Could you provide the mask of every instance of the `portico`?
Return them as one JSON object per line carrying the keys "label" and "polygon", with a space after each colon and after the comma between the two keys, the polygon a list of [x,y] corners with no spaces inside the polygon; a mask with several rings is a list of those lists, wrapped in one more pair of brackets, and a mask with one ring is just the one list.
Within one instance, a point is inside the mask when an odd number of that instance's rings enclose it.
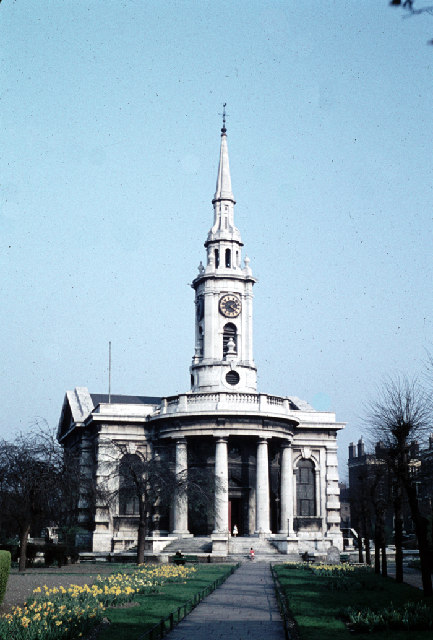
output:
{"label": "portico", "polygon": [[[207,443],[205,462],[215,473],[215,494],[214,517],[210,533],[228,536],[234,525],[241,526],[243,535],[260,535],[294,539],[304,538],[310,540],[329,538],[329,522],[340,507],[329,500],[329,495],[338,495],[338,489],[334,438],[324,441],[323,432],[335,435],[336,425],[333,414],[316,411],[298,399],[277,397],[266,394],[228,393],[190,393],[162,399],[160,413],[151,418],[157,424],[160,439],[175,442],[176,452],[182,446],[183,460],[189,459],[185,450],[194,450],[198,441]],[[247,512],[242,522],[235,522],[231,517],[231,498],[237,501],[237,514]],[[173,533],[183,530],[189,531],[189,524],[181,523],[174,510]],[[243,465],[243,477],[238,468]],[[334,530],[334,537],[338,538],[339,532]],[[183,515],[189,510],[185,505]],[[184,465],[181,470],[188,472]]]}

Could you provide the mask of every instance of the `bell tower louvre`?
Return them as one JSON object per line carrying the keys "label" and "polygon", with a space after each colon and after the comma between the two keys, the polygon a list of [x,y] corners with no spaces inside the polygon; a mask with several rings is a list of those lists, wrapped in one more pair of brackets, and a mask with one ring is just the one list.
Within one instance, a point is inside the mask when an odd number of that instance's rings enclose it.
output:
{"label": "bell tower louvre", "polygon": [[[216,188],[213,199],[214,219],[205,243],[206,257],[191,285],[195,292],[195,338],[190,391],[157,397],[90,393],[85,386],[66,392],[58,428],[58,441],[79,458],[79,473],[84,480],[78,503],[79,546],[88,553],[120,555],[137,544],[138,513],[133,501],[120,500],[120,480],[106,474],[107,462],[121,469],[128,455],[165,460],[180,477],[188,477],[191,468],[203,470],[213,487],[208,509],[195,510],[184,493],[171,496],[171,504],[164,507],[156,500],[149,517],[153,527],[146,542],[149,553],[158,555],[172,543],[181,548],[183,538],[207,535],[214,557],[232,555],[237,547],[231,536],[235,526],[240,538],[255,537],[271,542],[284,554],[314,553],[324,558],[330,546],[342,549],[337,457],[337,433],[345,424],[337,422],[334,412],[317,411],[306,402],[293,395],[282,397],[257,391],[257,377],[253,354],[253,286],[255,282],[234,217],[235,199],[232,190],[224,110]],[[119,500],[104,501],[108,482],[112,491],[119,491]],[[96,503],[89,499],[89,483],[93,484]]]}

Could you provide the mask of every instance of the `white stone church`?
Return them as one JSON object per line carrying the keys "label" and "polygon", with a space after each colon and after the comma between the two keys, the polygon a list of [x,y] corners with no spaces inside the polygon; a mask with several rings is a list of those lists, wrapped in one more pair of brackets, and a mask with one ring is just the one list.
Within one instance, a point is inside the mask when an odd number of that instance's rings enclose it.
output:
{"label": "white stone church", "polygon": [[[342,549],[336,434],[345,425],[336,422],[335,413],[318,411],[297,397],[283,397],[257,392],[257,371],[253,356],[253,287],[255,283],[248,257],[243,257],[243,244],[234,219],[235,198],[232,192],[226,130],[224,117],[216,189],[213,200],[214,220],[205,242],[206,258],[192,284],[195,294],[195,345],[191,368],[191,389],[179,395],[156,397],[93,394],[82,386],[66,393],[59,424],[58,438],[65,448],[79,451],[80,473],[98,486],[106,481],[103,463],[116,442],[127,456],[139,453],[149,455],[160,445],[170,448],[175,472],[187,473],[188,465],[200,463],[213,471],[217,480],[214,493],[215,506],[212,517],[192,515],[186,498],[173,499],[173,507],[167,512],[158,515],[149,547],[158,553],[174,538],[211,536],[213,553],[227,555],[235,524],[240,537],[268,539],[283,553],[325,552],[331,545]],[[134,547],[137,540],[136,506],[129,500],[123,500],[119,499],[107,505],[100,501],[91,509],[85,494],[79,498],[79,523],[84,533],[81,537],[82,547],[94,552],[118,552]]]}

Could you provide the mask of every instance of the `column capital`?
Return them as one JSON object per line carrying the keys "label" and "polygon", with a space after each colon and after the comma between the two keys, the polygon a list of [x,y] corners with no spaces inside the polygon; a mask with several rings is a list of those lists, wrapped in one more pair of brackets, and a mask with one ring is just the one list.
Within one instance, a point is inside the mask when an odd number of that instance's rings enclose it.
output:
{"label": "column capital", "polygon": [[287,448],[291,448],[292,446],[292,441],[290,440],[283,440],[282,442],[281,440],[280,447],[283,449]]}
{"label": "column capital", "polygon": [[187,444],[187,441],[185,437],[183,436],[179,436],[181,437],[173,437],[174,442],[175,440],[176,445],[179,444]]}
{"label": "column capital", "polygon": [[227,445],[228,440],[228,436],[224,435],[226,436],[215,436],[217,444],[218,443],[226,443]]}
{"label": "column capital", "polygon": [[259,444],[267,443],[271,436],[259,436],[258,441]]}

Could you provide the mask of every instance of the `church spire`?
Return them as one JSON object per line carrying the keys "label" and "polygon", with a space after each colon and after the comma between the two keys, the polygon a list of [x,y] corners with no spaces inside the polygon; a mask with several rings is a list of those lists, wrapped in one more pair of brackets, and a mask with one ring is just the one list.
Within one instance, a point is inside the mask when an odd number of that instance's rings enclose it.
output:
{"label": "church spire", "polygon": [[218,200],[229,200],[235,203],[234,197],[232,192],[230,171],[227,140],[226,117],[226,110],[225,112],[226,103],[223,104],[223,126],[221,130],[221,138],[220,155],[215,196],[214,194],[213,204]]}
{"label": "church spire", "polygon": [[210,243],[214,242],[218,242],[222,240],[236,242],[242,245],[240,234],[234,223],[234,206],[236,202],[232,191],[227,138],[225,102],[223,114],[223,124],[221,131],[220,154],[215,194],[212,202],[214,209],[214,220],[213,225],[208,235],[206,246]]}

